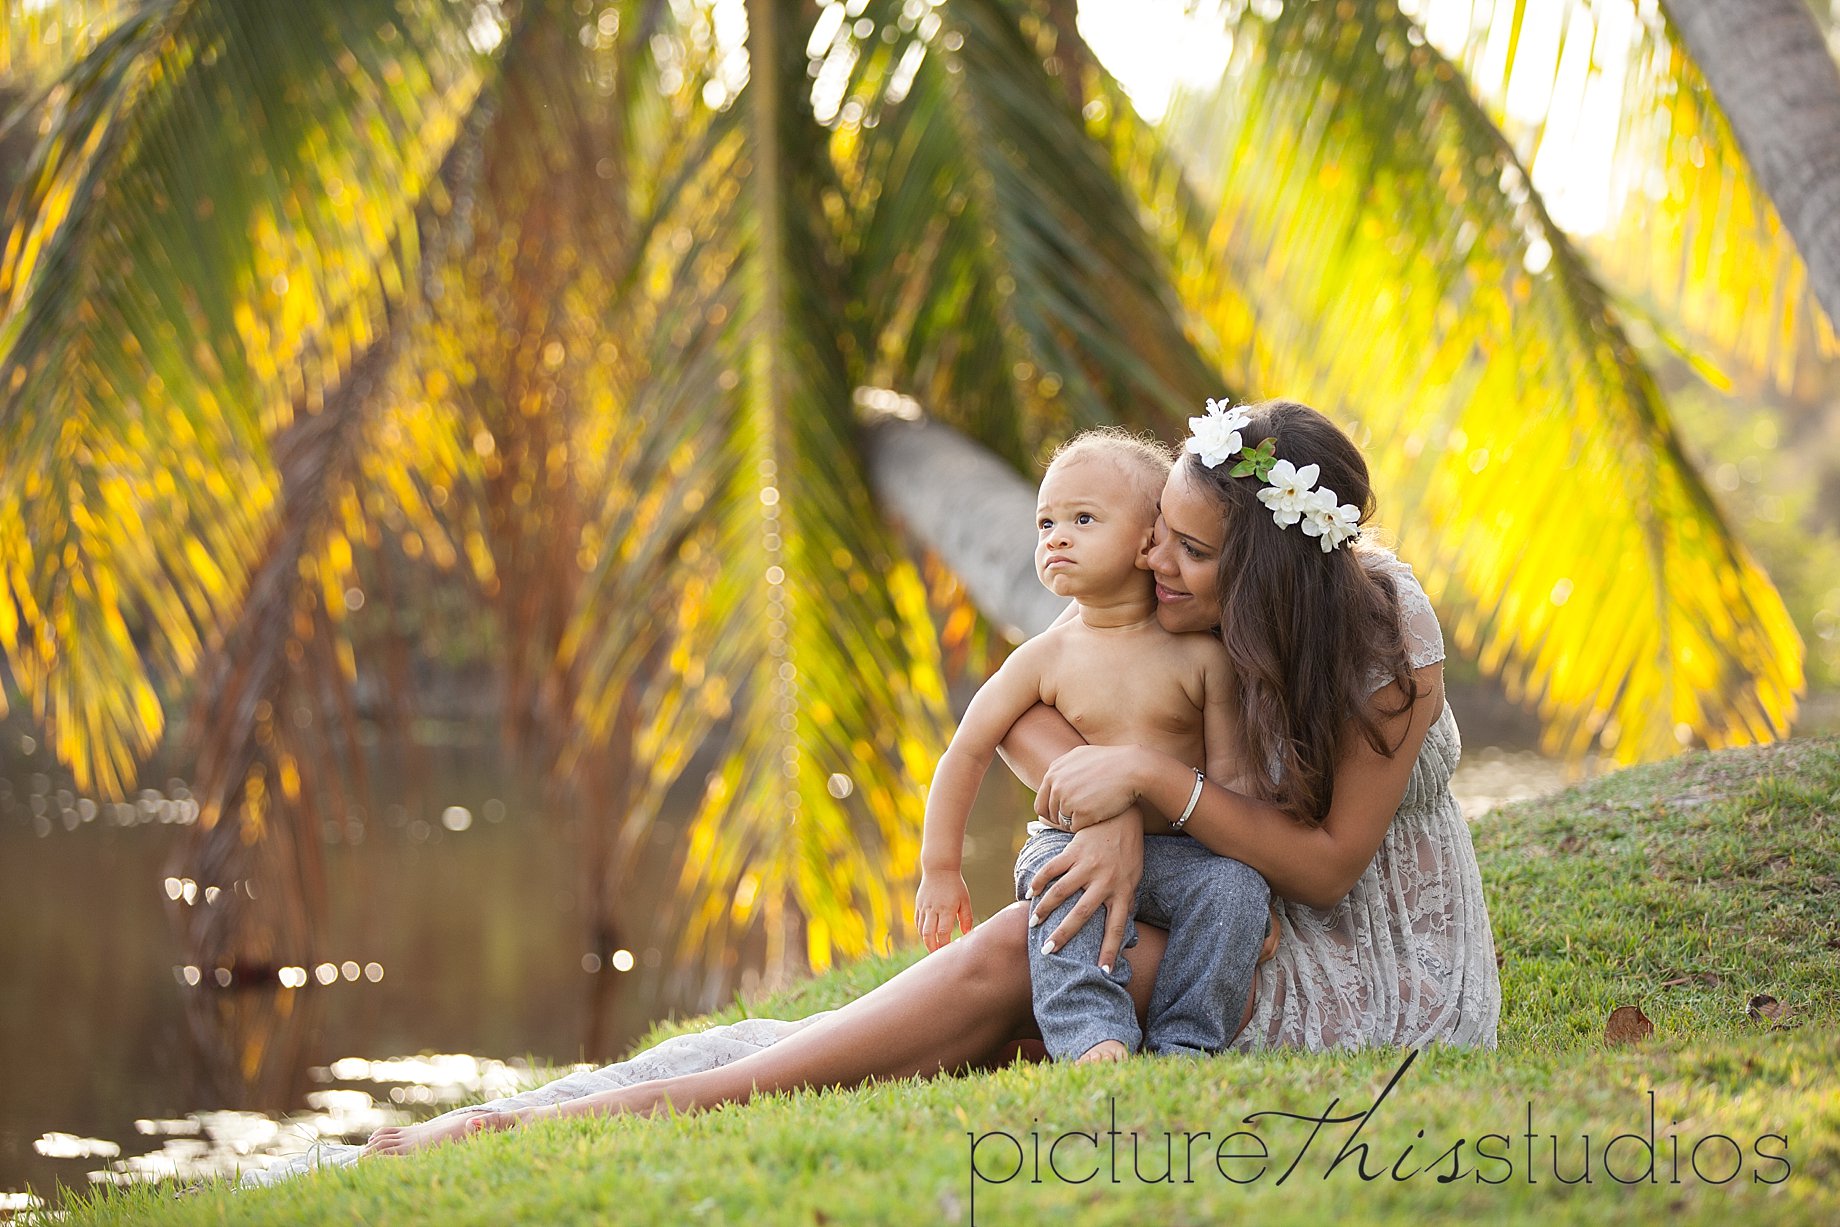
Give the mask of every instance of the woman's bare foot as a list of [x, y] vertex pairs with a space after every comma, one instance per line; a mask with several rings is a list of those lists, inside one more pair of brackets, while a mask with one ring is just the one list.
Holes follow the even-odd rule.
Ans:
[[494, 1111], [482, 1112], [466, 1119], [463, 1123], [466, 1136], [471, 1136], [481, 1133], [502, 1131], [518, 1127], [534, 1116], [533, 1111], [527, 1110]]
[[1108, 1063], [1121, 1061], [1129, 1056], [1129, 1049], [1119, 1040], [1109, 1039], [1100, 1042], [1075, 1059], [1075, 1064], [1094, 1063]]
[[464, 1114], [451, 1114], [413, 1125], [379, 1129], [372, 1134], [362, 1151], [364, 1155], [402, 1155], [444, 1143], [463, 1139], [467, 1135], [470, 1122], [482, 1115], [500, 1115], [481, 1110]]

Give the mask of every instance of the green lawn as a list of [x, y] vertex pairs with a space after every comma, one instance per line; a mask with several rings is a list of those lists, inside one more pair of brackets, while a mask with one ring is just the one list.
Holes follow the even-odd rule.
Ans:
[[[775, 1098], [686, 1118], [563, 1122], [311, 1177], [268, 1192], [211, 1191], [176, 1202], [156, 1189], [106, 1193], [75, 1209], [71, 1223], [889, 1223], [1026, 1224], [1422, 1222], [1483, 1219], [1499, 1222], [1838, 1223], [1840, 1211], [1840, 740], [1689, 757], [1623, 773], [1491, 816], [1474, 829], [1500, 950], [1505, 1003], [1498, 1051], [1407, 1054], [1287, 1054], [1196, 1063], [1135, 1059], [1120, 1067], [1024, 1066], [985, 1076]], [[914, 955], [849, 967], [753, 1007], [783, 1017], [848, 1000]], [[1635, 1045], [1606, 1045], [1605, 1018], [1626, 1003], [1653, 1020], [1654, 1036]]]

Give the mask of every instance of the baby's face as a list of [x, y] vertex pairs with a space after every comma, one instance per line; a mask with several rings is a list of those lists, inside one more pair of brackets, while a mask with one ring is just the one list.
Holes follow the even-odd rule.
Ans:
[[1103, 599], [1149, 581], [1144, 557], [1154, 517], [1154, 506], [1148, 505], [1123, 463], [1099, 454], [1072, 456], [1053, 465], [1044, 478], [1038, 495], [1036, 569], [1042, 584], [1058, 596], [1079, 600]]

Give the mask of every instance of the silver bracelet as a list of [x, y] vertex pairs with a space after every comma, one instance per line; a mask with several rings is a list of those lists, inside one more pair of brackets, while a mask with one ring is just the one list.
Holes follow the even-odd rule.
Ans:
[[1205, 779], [1203, 772], [1199, 769], [1195, 769], [1195, 784], [1181, 816], [1170, 823], [1170, 830], [1179, 832], [1185, 825], [1193, 814], [1203, 790]]

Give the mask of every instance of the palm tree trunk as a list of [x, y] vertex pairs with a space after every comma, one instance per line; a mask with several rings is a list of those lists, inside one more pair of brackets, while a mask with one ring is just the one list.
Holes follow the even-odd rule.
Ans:
[[1003, 460], [951, 428], [933, 421], [886, 418], [865, 425], [863, 442], [876, 495], [890, 515], [913, 538], [938, 554], [962, 581], [976, 606], [988, 617], [1030, 636], [1047, 628], [1062, 610], [1062, 602], [1042, 587], [1034, 572], [1031, 527], [1036, 503], [1034, 490]]
[[1840, 70], [1805, 0], [1667, 0], [1668, 12], [1734, 130], [1740, 146], [1804, 259], [1814, 293], [1831, 320], [1840, 325]]

